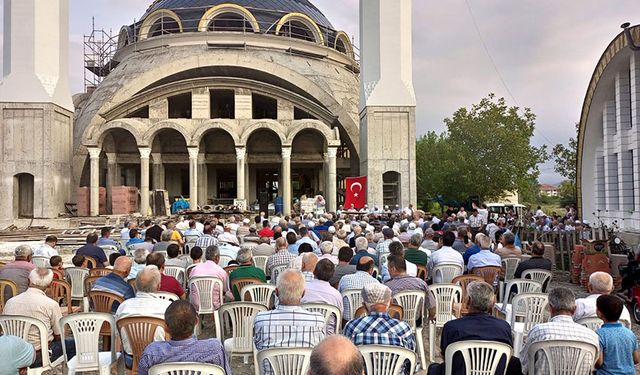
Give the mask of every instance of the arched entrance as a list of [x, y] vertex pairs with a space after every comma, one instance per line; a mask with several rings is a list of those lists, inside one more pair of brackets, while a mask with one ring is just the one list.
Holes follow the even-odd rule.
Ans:
[[151, 173], [153, 189], [167, 189], [171, 204], [175, 198], [186, 197], [190, 196], [190, 182], [189, 157], [186, 140], [180, 132], [171, 128], [164, 128], [155, 134], [152, 142], [151, 151], [151, 160], [153, 164]]
[[401, 177], [400, 173], [394, 171], [390, 171], [383, 174], [383, 204], [392, 207], [401, 204], [401, 187], [400, 185]]
[[34, 175], [27, 173], [21, 173], [14, 176], [13, 193], [13, 197], [14, 217], [23, 218], [34, 218]]
[[250, 189], [249, 194], [249, 202], [261, 201], [263, 205], [265, 201], [269, 204], [275, 203], [277, 196], [281, 195], [280, 188], [282, 185], [281, 174], [282, 158], [282, 145], [280, 137], [272, 130], [266, 128], [262, 128], [254, 131], [250, 136], [247, 143], [247, 154], [249, 166], [249, 182], [248, 186], [255, 186], [255, 189]]
[[295, 137], [292, 144], [292, 191], [294, 199], [298, 199], [304, 195], [311, 198], [318, 194], [326, 195], [327, 173], [325, 159], [325, 155], [327, 148], [325, 137], [321, 132], [314, 129], [308, 128], [300, 131]]
[[201, 153], [204, 154], [204, 165], [202, 165], [198, 175], [199, 181], [203, 182], [199, 191], [201, 194], [201, 204], [209, 203], [208, 199], [217, 200], [225, 200], [227, 204], [232, 203], [234, 198], [238, 197], [237, 190], [237, 168], [235, 144], [233, 137], [226, 131], [222, 129], [213, 129], [206, 132], [202, 138], [199, 147]]

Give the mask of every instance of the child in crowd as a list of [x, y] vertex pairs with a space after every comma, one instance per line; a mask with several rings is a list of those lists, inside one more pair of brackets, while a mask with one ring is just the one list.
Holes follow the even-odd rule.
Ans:
[[600, 343], [599, 356], [595, 366], [597, 368], [596, 375], [633, 374], [635, 373], [634, 365], [640, 361], [640, 351], [638, 345], [637, 339], [632, 331], [625, 327], [618, 321], [621, 315], [623, 308], [623, 301], [618, 297], [610, 295], [602, 295], [596, 300], [597, 316], [605, 322], [596, 332], [598, 334]]
[[83, 255], [76, 255], [72, 258], [72, 262], [75, 267], [78, 267], [87, 268], [87, 261]]
[[[62, 257], [58, 255], [55, 255], [50, 258], [50, 268], [53, 270], [58, 270], [64, 272], [63, 263]], [[54, 279], [59, 279], [58, 274], [54, 273]]]

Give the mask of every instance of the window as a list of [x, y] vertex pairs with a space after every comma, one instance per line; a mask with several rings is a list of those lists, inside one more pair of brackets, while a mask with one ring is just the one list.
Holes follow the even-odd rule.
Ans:
[[277, 100], [269, 97], [257, 94], [252, 94], [253, 119], [277, 119]]
[[243, 16], [235, 13], [227, 12], [228, 13], [223, 13], [215, 17], [209, 24], [206, 31], [215, 31], [238, 32], [253, 32], [253, 28], [250, 22]]
[[297, 107], [294, 107], [294, 120], [311, 119], [317, 119], [316, 117], [306, 111], [301, 109]]
[[401, 203], [400, 196], [400, 174], [396, 172], [391, 171], [383, 174], [383, 201], [384, 205], [393, 206]]
[[210, 90], [210, 98], [211, 118], [235, 119], [235, 90]]
[[141, 108], [140, 108], [133, 112], [128, 115], [127, 114], [127, 118], [143, 118], [148, 119], [149, 117], [149, 106], [145, 106]]
[[296, 21], [289, 21], [281, 28], [280, 32], [283, 36], [293, 38], [300, 39], [313, 42], [316, 42], [316, 39], [311, 29], [304, 24], [300, 22]]
[[179, 33], [181, 31], [180, 26], [177, 21], [172, 18], [168, 17], [162, 17], [154, 22], [149, 31], [148, 37], [153, 37], [175, 33]]
[[168, 104], [169, 118], [173, 119], [177, 118], [181, 118], [192, 119], [192, 97], [191, 93], [186, 93], [184, 94], [177, 95], [168, 98]]

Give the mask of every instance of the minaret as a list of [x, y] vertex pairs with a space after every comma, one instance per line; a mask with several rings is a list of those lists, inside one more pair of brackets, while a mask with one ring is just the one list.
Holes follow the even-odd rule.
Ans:
[[68, 0], [4, 0], [4, 36], [2, 81], [0, 81], [0, 209], [4, 214], [3, 219], [20, 218], [54, 218], [65, 211], [64, 203], [69, 202], [72, 149], [72, 123], [74, 107], [69, 88], [68, 69], [68, 56], [69, 34], [68, 18], [69, 6]]
[[361, 78], [360, 127], [361, 174], [368, 177], [367, 195], [369, 207], [400, 204], [403, 208], [410, 204], [416, 204], [415, 148], [416, 142], [415, 110], [416, 104], [412, 75], [412, 0], [360, 0]]

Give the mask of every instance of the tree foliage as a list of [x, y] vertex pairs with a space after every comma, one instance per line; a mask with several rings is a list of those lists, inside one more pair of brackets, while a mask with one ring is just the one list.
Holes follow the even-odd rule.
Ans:
[[[561, 144], [557, 144], [553, 147], [552, 156], [555, 164], [553, 169], [559, 174], [575, 184], [576, 180], [577, 156], [577, 139], [571, 136], [568, 146]], [[577, 122], [575, 125], [577, 134], [580, 125]]]
[[446, 201], [463, 201], [476, 196], [483, 200], [497, 200], [507, 192], [530, 189], [537, 179], [539, 172], [538, 165], [546, 160], [546, 147], [535, 148], [530, 142], [535, 128], [535, 115], [528, 109], [524, 109], [521, 115], [518, 107], [507, 107], [504, 99], [491, 94], [469, 109], [460, 107], [451, 117], [444, 120], [448, 130], [441, 134], [430, 132], [417, 141], [417, 169], [418, 193], [422, 204], [426, 200], [440, 197]]

